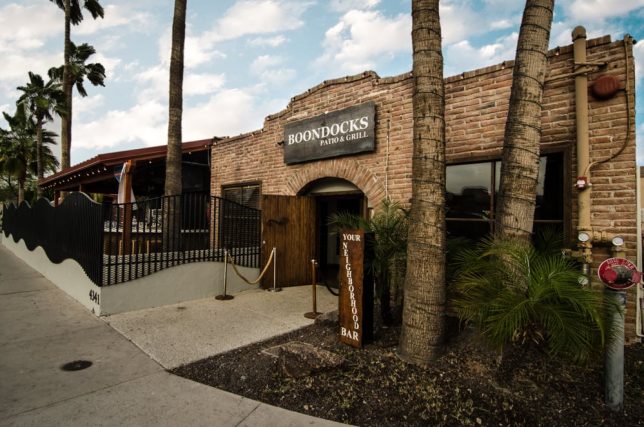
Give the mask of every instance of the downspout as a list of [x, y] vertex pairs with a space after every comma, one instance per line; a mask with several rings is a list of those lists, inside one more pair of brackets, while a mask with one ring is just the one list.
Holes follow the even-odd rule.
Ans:
[[589, 160], [590, 156], [589, 149], [588, 100], [588, 83], [587, 74], [579, 71], [587, 66], [586, 51], [586, 29], [582, 26], [578, 26], [572, 31], [575, 80], [575, 99], [577, 172], [580, 176], [577, 181], [578, 197], [578, 248], [581, 256], [582, 266], [582, 274], [590, 281], [590, 265], [592, 261], [592, 233], [590, 212], [591, 208], [591, 198]]
[[[641, 197], [642, 199], [641, 190], [642, 192], [641, 183], [641, 171], [640, 167], [636, 165], [636, 207], [637, 211], [636, 213], [637, 223], [636, 227], [637, 233], [637, 267], [639, 271], [643, 271], [642, 260], [642, 210]], [[644, 337], [642, 313], [643, 315], [643, 309], [642, 305], [644, 298], [643, 292], [641, 284], [637, 284], [636, 297], [636, 335], [641, 338]]]

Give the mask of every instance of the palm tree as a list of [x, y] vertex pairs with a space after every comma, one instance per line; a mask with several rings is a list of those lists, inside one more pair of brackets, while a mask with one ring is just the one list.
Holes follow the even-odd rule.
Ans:
[[565, 357], [580, 363], [588, 361], [592, 356], [602, 354], [598, 350], [613, 332], [607, 329], [603, 316], [604, 310], [618, 309], [608, 301], [602, 301], [602, 295], [594, 290], [578, 285], [579, 270], [574, 262], [561, 256], [560, 250], [538, 250], [520, 240], [509, 241], [497, 239], [481, 242], [477, 247], [464, 249], [456, 257], [457, 273], [450, 287], [455, 293], [451, 300], [460, 319], [473, 323], [487, 340], [499, 350], [512, 343], [525, 344], [536, 344], [553, 355]]
[[[165, 186], [164, 192], [165, 196], [180, 196], [182, 192], [182, 175], [181, 171], [182, 153], [182, 111], [183, 97], [182, 92], [183, 80], [185, 32], [187, 0], [175, 0], [173, 22], [169, 82], [169, 110], [168, 133], [166, 163]], [[180, 212], [177, 204], [173, 198], [164, 215], [164, 222], [166, 222], [167, 238], [164, 238], [164, 247], [168, 247], [171, 236], [179, 236], [178, 230], [181, 222]]]
[[409, 224], [408, 212], [401, 207], [399, 203], [386, 198], [371, 218], [366, 219], [361, 216], [345, 212], [339, 212], [331, 215], [328, 219], [328, 224], [339, 230], [343, 228], [361, 228], [366, 232], [373, 233], [373, 258], [368, 266], [376, 281], [376, 291], [380, 301], [381, 316], [384, 325], [389, 325], [400, 313], [400, 303], [402, 291], [398, 289], [399, 277], [404, 277], [404, 264], [406, 255], [407, 243], [407, 236]]
[[[13, 116], [3, 112], [4, 119], [9, 125], [9, 129], [0, 129], [0, 170], [3, 174], [16, 177], [18, 184], [18, 204], [25, 199], [25, 185], [29, 178], [37, 173], [37, 160], [36, 125], [30, 118], [24, 108], [18, 108]], [[55, 145], [55, 133], [44, 129], [41, 134], [43, 145], [41, 151], [42, 163], [45, 170], [55, 172], [58, 165], [58, 161], [48, 145]]]
[[403, 320], [400, 344], [400, 357], [415, 364], [426, 365], [437, 356], [441, 348], [445, 327], [445, 307], [446, 297], [445, 274], [445, 139], [443, 61], [441, 46], [441, 31], [438, 0], [412, 0], [412, 34], [414, 91], [413, 96], [413, 121], [412, 198], [409, 225], [406, 275], [404, 289]]
[[510, 102], [504, 137], [502, 166], [495, 225], [495, 233], [508, 238], [518, 238], [526, 241], [530, 238], [533, 226], [540, 154], [542, 98], [547, 64], [547, 52], [553, 15], [554, 0], [528, 0], [525, 7], [519, 34], [514, 68]]
[[[84, 80], [86, 76], [92, 85], [97, 86], [104, 86], [104, 81], [106, 77], [105, 73], [105, 69], [101, 63], [92, 63], [86, 64], [87, 59], [96, 52], [93, 46], [86, 43], [77, 46], [72, 42], [70, 42], [70, 61], [69, 68], [72, 82], [81, 96], [86, 98], [87, 94], [84, 85]], [[62, 82], [65, 67], [64, 66], [50, 68], [48, 74], [50, 78]]]
[[[35, 121], [37, 156], [36, 154], [37, 168], [37, 180], [43, 179], [44, 173], [44, 167], [42, 151], [43, 145], [43, 125], [46, 121], [53, 120], [52, 113], [55, 113], [62, 117], [67, 115], [65, 107], [63, 92], [59, 83], [51, 80], [45, 84], [41, 76], [35, 73], [29, 72], [29, 84], [16, 88], [23, 92], [17, 102], [17, 105], [29, 112]], [[37, 190], [37, 196], [39, 199], [42, 195], [42, 191], [39, 184]]]
[[71, 30], [71, 25], [77, 25], [84, 20], [82, 9], [86, 9], [92, 16], [95, 20], [99, 17], [103, 18], [104, 14], [103, 8], [98, 0], [84, 0], [81, 7], [81, 0], [50, 0], [64, 11], [64, 61], [62, 81], [63, 83], [63, 91], [65, 95], [65, 102], [69, 107], [69, 114], [61, 120], [61, 161], [63, 169], [68, 168], [70, 164], [72, 109], [72, 92], [74, 81], [74, 76], [70, 69], [72, 53]]

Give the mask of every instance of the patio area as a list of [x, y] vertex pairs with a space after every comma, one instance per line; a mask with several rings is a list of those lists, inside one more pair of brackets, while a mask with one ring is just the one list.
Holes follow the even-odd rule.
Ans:
[[[248, 290], [235, 294], [234, 300], [220, 301], [213, 298], [200, 299], [167, 306], [134, 311], [103, 317], [108, 324], [130, 340], [166, 369], [172, 368], [286, 333], [313, 323], [310, 319], [304, 317], [304, 313], [312, 311], [312, 286], [286, 287], [280, 292], [270, 292], [259, 289]], [[324, 313], [338, 309], [338, 299], [323, 286], [317, 286], [317, 311]]]

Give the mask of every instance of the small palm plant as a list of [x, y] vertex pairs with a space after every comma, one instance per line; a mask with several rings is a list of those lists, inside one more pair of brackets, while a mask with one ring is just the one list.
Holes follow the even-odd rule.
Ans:
[[484, 337], [499, 350], [511, 343], [524, 343], [531, 341], [544, 348], [549, 354], [566, 358], [578, 363], [585, 363], [603, 346], [606, 333], [603, 317], [604, 307], [601, 293], [578, 285], [579, 271], [572, 261], [550, 251], [541, 252], [524, 243], [495, 240], [488, 240], [471, 249], [463, 250], [456, 258], [458, 269], [451, 287], [455, 294], [451, 300], [460, 319], [477, 325]]
[[404, 275], [404, 271], [399, 273], [400, 266], [404, 266], [404, 262], [406, 255], [408, 220], [408, 213], [397, 202], [385, 199], [373, 217], [369, 219], [345, 212], [341, 212], [331, 215], [328, 219], [329, 225], [339, 228], [362, 228], [368, 233], [373, 233], [374, 238], [373, 251], [373, 258], [367, 266], [375, 278], [377, 295], [380, 301], [383, 322], [387, 324], [391, 322], [392, 312], [391, 302], [393, 298], [395, 306], [400, 301], [399, 293], [396, 284], [402, 280], [396, 280], [396, 275]]

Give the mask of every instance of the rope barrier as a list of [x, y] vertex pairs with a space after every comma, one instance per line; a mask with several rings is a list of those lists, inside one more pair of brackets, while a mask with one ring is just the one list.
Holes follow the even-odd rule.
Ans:
[[273, 248], [271, 252], [270, 256], [264, 268], [256, 280], [251, 281], [241, 274], [237, 269], [234, 263], [234, 259], [226, 250], [225, 255], [225, 262], [228, 263], [228, 259], [230, 259], [233, 269], [239, 278], [240, 278], [245, 282], [250, 285], [255, 285], [259, 283], [267, 271], [273, 260], [275, 252], [275, 248]]

